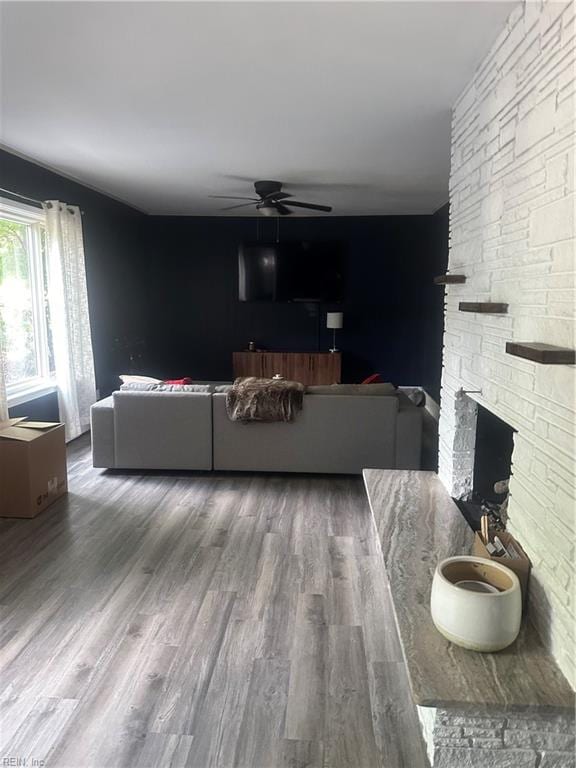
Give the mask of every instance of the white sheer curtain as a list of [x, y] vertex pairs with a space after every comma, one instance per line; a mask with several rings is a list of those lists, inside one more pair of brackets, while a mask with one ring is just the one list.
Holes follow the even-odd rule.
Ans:
[[94, 368], [88, 306], [81, 214], [80, 208], [55, 201], [44, 202], [47, 238], [49, 302], [60, 413], [66, 427], [66, 439], [71, 440], [89, 429], [90, 419], [90, 407], [96, 400]]
[[0, 421], [6, 420], [8, 417], [8, 409], [5, 382], [5, 369], [6, 365], [5, 360], [5, 352], [2, 333], [0, 327]]

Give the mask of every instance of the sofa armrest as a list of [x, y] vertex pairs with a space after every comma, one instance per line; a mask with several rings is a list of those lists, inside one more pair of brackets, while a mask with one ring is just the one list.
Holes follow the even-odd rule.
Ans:
[[115, 468], [114, 429], [114, 417], [113, 398], [111, 396], [95, 403], [91, 407], [91, 428], [92, 460], [94, 468]]

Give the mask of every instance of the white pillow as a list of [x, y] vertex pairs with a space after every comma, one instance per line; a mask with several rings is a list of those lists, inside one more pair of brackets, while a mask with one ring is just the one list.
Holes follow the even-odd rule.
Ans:
[[153, 384], [157, 384], [162, 383], [163, 380], [147, 376], [135, 375], [120, 375], [119, 377], [123, 384], [134, 383]]
[[197, 384], [185, 385], [172, 385], [160, 383], [160, 384], [137, 382], [130, 382], [121, 385], [120, 390], [126, 392], [142, 392], [147, 391], [162, 392], [210, 393], [210, 386]]

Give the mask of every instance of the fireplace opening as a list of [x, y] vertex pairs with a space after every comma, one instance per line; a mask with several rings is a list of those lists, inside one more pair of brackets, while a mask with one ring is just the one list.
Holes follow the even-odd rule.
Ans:
[[473, 477], [470, 485], [471, 491], [456, 501], [464, 516], [473, 530], [480, 530], [480, 520], [483, 514], [488, 514], [492, 528], [504, 530], [507, 519], [508, 482], [511, 474], [511, 465], [514, 429], [501, 419], [477, 403], [476, 426], [474, 444]]
[[478, 405], [476, 431], [472, 495], [484, 501], [500, 504], [504, 501], [507, 495], [507, 489], [503, 492], [498, 493], [494, 487], [498, 482], [509, 480], [511, 472], [511, 460], [513, 448], [513, 438], [514, 430], [509, 425], [482, 406]]

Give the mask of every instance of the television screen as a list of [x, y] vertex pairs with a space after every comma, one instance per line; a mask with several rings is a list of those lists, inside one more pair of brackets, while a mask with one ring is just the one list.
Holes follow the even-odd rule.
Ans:
[[338, 302], [343, 299], [344, 281], [344, 251], [343, 244], [339, 242], [305, 242], [268, 243], [246, 243], [241, 246], [239, 252], [239, 301], [319, 302]]

